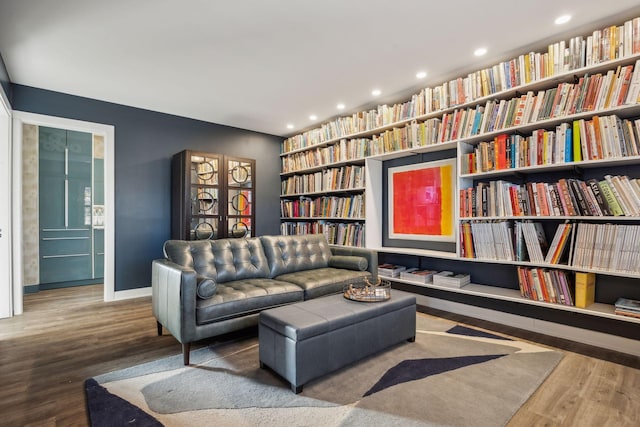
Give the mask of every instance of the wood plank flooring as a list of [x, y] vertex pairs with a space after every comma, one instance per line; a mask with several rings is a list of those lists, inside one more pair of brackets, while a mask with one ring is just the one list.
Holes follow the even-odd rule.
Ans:
[[[88, 426], [83, 385], [86, 378], [170, 355], [180, 354], [181, 347], [171, 335], [157, 336], [149, 297], [104, 303], [102, 285], [44, 291], [26, 296], [23, 315], [0, 320], [0, 426]], [[636, 426], [640, 417], [640, 358], [610, 352], [456, 315], [428, 310], [428, 315], [444, 316], [463, 324], [468, 324], [557, 348], [566, 356], [546, 381], [510, 421], [509, 426]]]

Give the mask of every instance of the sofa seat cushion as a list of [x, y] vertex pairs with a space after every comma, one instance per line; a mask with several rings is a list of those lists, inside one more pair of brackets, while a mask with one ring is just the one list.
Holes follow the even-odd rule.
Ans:
[[304, 294], [301, 288], [291, 283], [272, 279], [259, 278], [240, 280], [218, 284], [216, 294], [207, 300], [198, 300], [196, 304], [196, 321], [198, 325], [221, 321], [257, 313], [264, 309], [271, 308], [294, 302], [302, 301]]
[[356, 271], [327, 267], [301, 271], [281, 275], [276, 277], [277, 280], [293, 283], [304, 290], [304, 298], [305, 300], [325, 295], [342, 292], [344, 286], [351, 284], [363, 284], [365, 278], [371, 278], [369, 271]]

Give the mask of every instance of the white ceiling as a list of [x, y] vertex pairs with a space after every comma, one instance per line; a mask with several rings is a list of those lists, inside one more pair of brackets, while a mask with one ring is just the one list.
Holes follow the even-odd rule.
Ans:
[[[487, 1], [467, 0], [432, 1], [420, 0], [181, 0], [0, 0], [0, 50], [12, 82], [20, 84], [142, 108], [277, 135], [288, 136], [338, 115], [358, 111], [379, 104], [405, 101], [421, 89], [513, 57], [530, 49], [543, 50], [548, 43], [578, 35], [586, 35], [597, 29], [640, 15], [638, 0], [491, 0]], [[574, 15], [570, 23], [557, 27], [552, 21], [565, 12]], [[489, 53], [480, 60], [472, 55], [475, 48], [486, 45]], [[420, 70], [428, 71], [428, 78], [417, 81], [415, 73]], [[380, 88], [382, 95], [374, 100], [371, 89]], [[335, 108], [340, 101], [347, 106], [342, 113]], [[309, 118], [310, 113], [319, 116], [314, 123]], [[286, 123], [294, 123], [294, 130], [287, 130]]]

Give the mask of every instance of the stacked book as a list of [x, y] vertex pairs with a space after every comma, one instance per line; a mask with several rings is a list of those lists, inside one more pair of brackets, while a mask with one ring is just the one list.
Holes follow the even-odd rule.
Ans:
[[640, 318], [640, 300], [636, 300], [624, 298], [619, 298], [615, 303], [615, 314], [633, 317]]
[[396, 278], [400, 277], [400, 272], [407, 270], [406, 266], [396, 265], [388, 263], [385, 263], [378, 265], [378, 272], [379, 276], [392, 278]]
[[400, 272], [400, 278], [417, 283], [424, 284], [432, 283], [433, 276], [436, 271], [430, 270], [421, 270], [417, 268], [411, 268]]
[[433, 285], [452, 287], [457, 288], [461, 288], [470, 283], [470, 274], [455, 274], [450, 271], [442, 271], [433, 275]]

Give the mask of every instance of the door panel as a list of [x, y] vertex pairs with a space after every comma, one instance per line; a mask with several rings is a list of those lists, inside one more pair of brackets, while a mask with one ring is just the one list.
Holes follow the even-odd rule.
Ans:
[[39, 210], [40, 232], [40, 284], [46, 284], [91, 279], [93, 275], [93, 248], [91, 227], [92, 221], [92, 134], [83, 132], [69, 131], [55, 128], [39, 127]]

